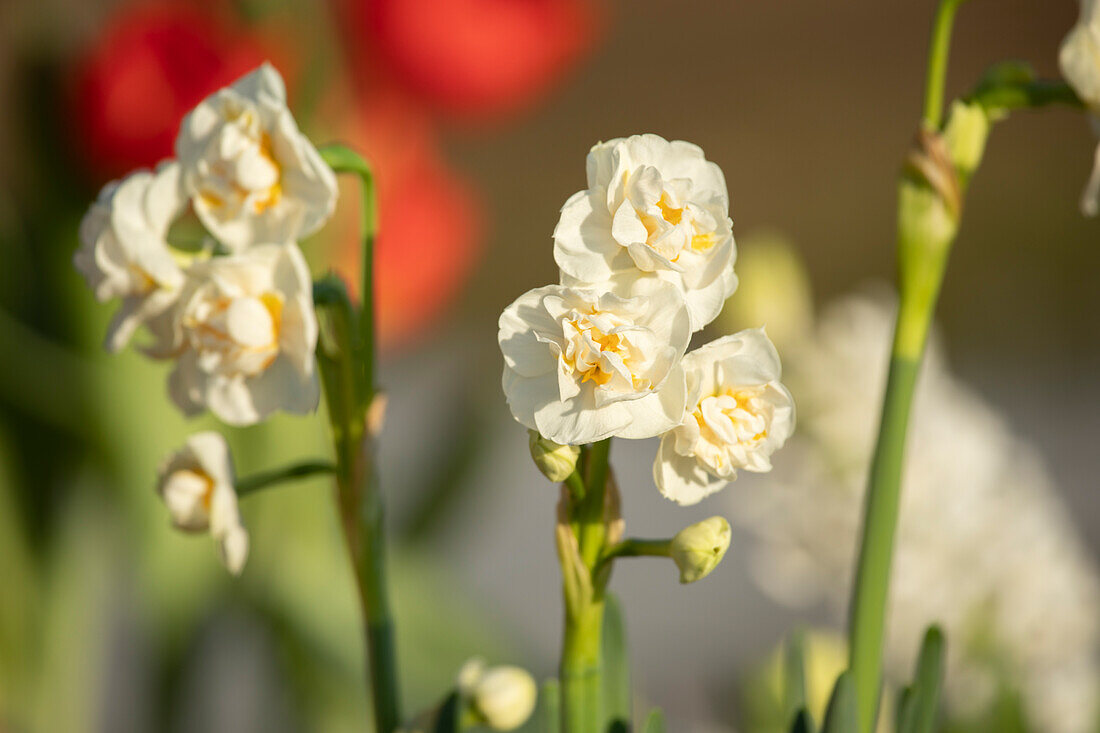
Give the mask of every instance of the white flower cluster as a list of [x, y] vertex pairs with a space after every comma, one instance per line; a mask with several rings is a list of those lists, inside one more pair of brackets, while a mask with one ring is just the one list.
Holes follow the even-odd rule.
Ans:
[[[1083, 733], [1094, 730], [1100, 692], [1100, 579], [1040, 460], [977, 395], [951, 376], [934, 344], [921, 376], [910, 431], [890, 599], [886, 662], [896, 680], [909, 680], [924, 628], [935, 621], [944, 628], [948, 641], [947, 702], [956, 715], [967, 716], [987, 709], [1002, 682], [1019, 691], [1032, 729], [1044, 733]], [[782, 468], [769, 476], [766, 489], [742, 494], [731, 506], [732, 517], [760, 539], [750, 556], [755, 579], [773, 598], [794, 606], [826, 599], [842, 622], [850, 590], [868, 468], [886, 377], [886, 360], [893, 318], [887, 299], [858, 296], [828, 307], [804, 342], [787, 346], [788, 378], [801, 404], [802, 430]]]
[[[154, 171], [138, 171], [105, 187], [82, 221], [74, 263], [100, 301], [118, 298], [123, 302], [108, 329], [106, 348], [114, 352], [124, 347], [138, 328], [146, 326], [153, 340], [143, 351], [152, 358], [176, 360], [169, 381], [169, 395], [186, 415], [208, 410], [231, 425], [253, 425], [279, 410], [302, 414], [317, 409], [320, 388], [313, 358], [318, 336], [309, 269], [296, 242], [318, 230], [333, 213], [338, 193], [335, 176], [311, 142], [299, 130], [287, 106], [284, 82], [274, 68], [266, 64], [204, 100], [184, 118], [176, 143], [176, 159], [164, 162]], [[210, 531], [218, 542], [225, 565], [238, 574], [247, 556], [248, 537], [240, 522], [230, 456], [224, 438], [214, 433], [199, 433], [161, 466], [159, 488], [175, 526], [186, 531]], [[171, 228], [191, 209], [211, 236], [201, 251], [184, 252], [172, 246]]]
[[[288, 109], [283, 81], [274, 68], [267, 64], [207, 98], [184, 118], [176, 143], [176, 159], [162, 163], [155, 172], [139, 171], [106, 186], [83, 220], [74, 263], [101, 302], [118, 297], [123, 301], [108, 330], [106, 345], [111, 352], [121, 349], [142, 324], [152, 332], [153, 344], [144, 350], [152, 357], [177, 360], [169, 383], [172, 399], [188, 415], [207, 409], [232, 425], [252, 425], [279, 409], [303, 414], [316, 408], [320, 393], [313, 361], [317, 335], [309, 271], [296, 242], [320, 228], [333, 212], [337, 196], [336, 177], [309, 140], [298, 129]], [[226, 255], [181, 252], [170, 245], [170, 229], [191, 208]]]
[[505, 309], [499, 320], [499, 342], [504, 358], [503, 388], [515, 419], [555, 444], [580, 445], [614, 436], [635, 439], [663, 436], [654, 468], [654, 478], [663, 495], [682, 504], [695, 503], [736, 477], [736, 470], [768, 471], [770, 455], [793, 431], [794, 407], [788, 391], [780, 384], [779, 356], [760, 328], [715, 341], [685, 356], [692, 335], [713, 320], [738, 285], [733, 266], [736, 254], [724, 175], [694, 144], [642, 134], [595, 145], [587, 157], [588, 188], [568, 199], [554, 232], [554, 258], [561, 271], [561, 283], [528, 291]]

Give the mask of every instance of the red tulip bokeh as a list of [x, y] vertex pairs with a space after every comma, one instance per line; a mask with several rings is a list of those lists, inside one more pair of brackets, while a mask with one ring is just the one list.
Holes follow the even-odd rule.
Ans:
[[468, 119], [483, 120], [527, 108], [566, 74], [592, 44], [601, 21], [597, 0], [340, 0], [347, 19], [348, 49], [362, 79], [370, 79], [380, 74], [400, 84], [435, 109]]
[[70, 98], [82, 122], [74, 148], [87, 163], [95, 180], [101, 182], [140, 167], [149, 167], [172, 155], [174, 142], [182, 117], [207, 95], [243, 75], [266, 60], [273, 60], [287, 76], [286, 66], [258, 36], [209, 6], [176, 2], [156, 2], [123, 6], [108, 22], [74, 67]]

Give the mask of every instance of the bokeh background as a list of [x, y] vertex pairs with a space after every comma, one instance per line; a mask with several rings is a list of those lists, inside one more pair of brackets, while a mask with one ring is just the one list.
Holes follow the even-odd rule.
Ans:
[[[598, 140], [645, 131], [696, 142], [725, 170], [738, 242], [778, 231], [804, 263], [816, 308], [892, 274], [895, 177], [917, 121], [932, 3], [657, 0], [273, 0], [135, 2], [11, 0], [0, 5], [0, 652], [0, 731], [237, 731], [358, 730], [365, 711], [354, 600], [327, 484], [314, 480], [249, 499], [242, 510], [254, 542], [243, 578], [228, 579], [207, 541], [174, 534], [152, 488], [159, 458], [212, 420], [184, 421], [165, 398], [165, 369], [130, 352], [110, 358], [98, 347], [111, 308], [96, 303], [71, 266], [80, 216], [106, 181], [169, 156], [180, 117], [207, 94], [269, 58], [286, 76], [293, 111], [315, 141], [346, 141], [372, 158], [380, 181], [379, 299], [389, 419], [382, 445], [407, 709], [430, 705], [469, 655], [523, 664], [541, 678], [554, 674], [562, 611], [551, 531], [555, 493], [527, 459], [526, 432], [511, 419], [499, 388], [498, 314], [517, 294], [556, 279], [550, 236], [561, 204], [584, 185], [584, 153]], [[1037, 455], [1066, 521], [1056, 531], [1080, 537], [1089, 576], [1100, 550], [1100, 380], [1100, 223], [1082, 218], [1076, 207], [1096, 142], [1082, 115], [1057, 109], [1016, 115], [997, 126], [971, 190], [939, 310], [943, 351], [955, 376]], [[741, 697], [776, 644], [793, 625], [839, 627], [825, 605], [791, 610], [760, 589], [748, 561], [758, 533], [741, 528], [723, 565], [704, 583], [681, 590], [671, 568], [648, 562], [621, 563], [613, 585], [625, 603], [638, 695], [665, 708], [676, 731], [758, 730]], [[1020, 59], [1055, 77], [1058, 45], [1077, 17], [1071, 0], [971, 0], [958, 16], [947, 92], [961, 95], [996, 60]], [[645, 441], [615, 448], [629, 532], [643, 536], [666, 535], [770, 487], [751, 476], [691, 510], [659, 498], [647, 471], [655, 446]], [[326, 422], [314, 416], [228, 431], [241, 474], [326, 451]], [[347, 185], [337, 218], [304, 249], [315, 272], [355, 267], [355, 189]]]

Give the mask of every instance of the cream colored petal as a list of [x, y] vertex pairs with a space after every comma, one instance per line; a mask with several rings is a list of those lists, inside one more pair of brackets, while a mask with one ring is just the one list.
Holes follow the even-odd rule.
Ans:
[[725, 486], [728, 481], [714, 477], [702, 469], [694, 458], [678, 454], [674, 448], [674, 438], [670, 433], [662, 437], [653, 469], [654, 479], [660, 493], [667, 498], [683, 506], [693, 505]]

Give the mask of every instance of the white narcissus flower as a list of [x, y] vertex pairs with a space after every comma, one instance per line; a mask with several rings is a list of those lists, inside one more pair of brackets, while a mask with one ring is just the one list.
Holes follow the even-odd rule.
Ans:
[[188, 272], [188, 281], [175, 309], [172, 343], [166, 354], [179, 358], [169, 383], [170, 394], [185, 414], [197, 414], [204, 406], [230, 425], [253, 425], [278, 409], [301, 414], [317, 409], [320, 389], [313, 359], [319, 331], [312, 299], [312, 287], [307, 265], [297, 245], [260, 244], [236, 255], [218, 257], [196, 264]]
[[650, 133], [594, 145], [587, 158], [588, 188], [572, 196], [564, 205], [554, 235], [554, 257], [562, 272], [562, 284], [573, 285], [609, 283], [617, 291], [625, 291], [637, 279], [659, 279], [676, 285], [685, 297], [695, 332], [714, 319], [738, 285], [733, 265], [736, 254], [725, 179], [719, 167], [705, 158], [701, 148], [683, 141], [670, 142]]
[[335, 175], [309, 140], [299, 130], [287, 106], [284, 82], [272, 65], [266, 64], [204, 100], [184, 118], [174, 147], [183, 170], [183, 184], [201, 221], [217, 239], [235, 252], [256, 243], [297, 241], [318, 230], [333, 213], [338, 193]]
[[[1062, 42], [1059, 55], [1059, 65], [1063, 75], [1091, 112], [1093, 129], [1100, 135], [1100, 54], [1100, 8], [1095, 0], [1082, 0], [1078, 22]], [[1096, 216], [1100, 207], [1100, 145], [1096, 150], [1093, 169], [1081, 199], [1081, 211], [1088, 216]]]
[[738, 468], [759, 473], [771, 470], [770, 455], [784, 444], [794, 429], [795, 411], [791, 395], [779, 381], [781, 374], [779, 356], [762, 329], [750, 329], [714, 341], [686, 355], [682, 363], [687, 379], [688, 400], [683, 423], [662, 437], [653, 469], [655, 482], [663, 495], [682, 505], [695, 504], [736, 478]]
[[209, 532], [218, 544], [222, 562], [235, 575], [241, 572], [248, 553], [248, 535], [241, 523], [234, 483], [234, 470], [230, 453], [224, 437], [214, 432], [202, 432], [191, 436], [181, 450], [168, 457], [159, 468], [158, 492], [168, 508], [173, 526], [185, 532]]
[[175, 300], [184, 277], [172, 254], [167, 241], [168, 228], [186, 207], [187, 201], [180, 188], [180, 168], [173, 162], [165, 162], [155, 172], [139, 171], [104, 187], [81, 222], [80, 231], [81, 246], [72, 260], [100, 302], [121, 297], [122, 304], [109, 325], [105, 345], [108, 351], [114, 352], [124, 347], [138, 327], [165, 311]]
[[504, 358], [503, 389], [515, 419], [553, 442], [565, 445], [590, 443], [612, 436], [628, 438], [651, 438], [680, 423], [685, 403], [684, 376], [679, 364], [691, 336], [690, 320], [685, 303], [675, 287], [662, 283], [639, 282], [626, 297], [597, 290], [552, 285], [528, 291], [505, 309], [500, 318], [498, 339]]

